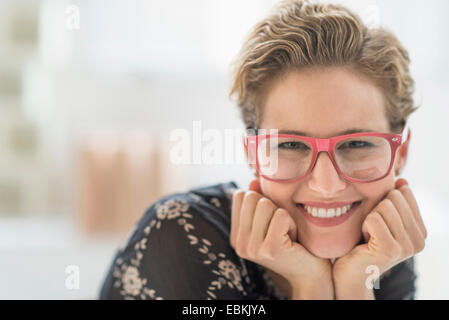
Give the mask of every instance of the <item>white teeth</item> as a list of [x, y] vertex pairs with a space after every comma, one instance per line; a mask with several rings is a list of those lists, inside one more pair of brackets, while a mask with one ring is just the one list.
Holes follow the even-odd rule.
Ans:
[[337, 208], [336, 211], [336, 215], [337, 217], [341, 215], [341, 208]]
[[327, 217], [326, 209], [320, 208], [318, 210], [318, 216], [321, 217]]
[[349, 211], [353, 204], [354, 203], [347, 205], [340, 208], [334, 208], [328, 209], [305, 206], [304, 207], [308, 213], [315, 217], [326, 218], [338, 217], [339, 216], [344, 214], [348, 211]]

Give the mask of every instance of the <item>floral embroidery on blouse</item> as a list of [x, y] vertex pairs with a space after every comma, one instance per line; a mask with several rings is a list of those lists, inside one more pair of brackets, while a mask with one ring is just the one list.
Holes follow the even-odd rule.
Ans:
[[[211, 241], [205, 238], [200, 239], [192, 233], [196, 228], [190, 221], [194, 215], [188, 212], [190, 206], [186, 201], [175, 199], [170, 199], [156, 205], [156, 219], [151, 221], [149, 225], [144, 228], [144, 235], [148, 236], [153, 228], [160, 229], [162, 224], [166, 220], [177, 219], [178, 225], [186, 232], [186, 238], [192, 246], [198, 247], [197, 249], [204, 257], [203, 263], [208, 265], [215, 266], [210, 271], [217, 276], [210, 284], [207, 289], [208, 299], [217, 299], [216, 293], [226, 285], [248, 295], [242, 285], [242, 281], [250, 282], [245, 265], [240, 258], [240, 269], [221, 252], [217, 253], [213, 251]], [[117, 288], [122, 288], [119, 293], [126, 299], [133, 299], [137, 297], [144, 299], [162, 299], [155, 290], [148, 287], [148, 279], [142, 277], [139, 273], [140, 262], [143, 256], [142, 250], [146, 249], [147, 245], [147, 238], [145, 237], [134, 245], [135, 253], [135, 257], [130, 259], [129, 264], [124, 262], [121, 258], [116, 259], [113, 276], [116, 280], [114, 286]], [[219, 208], [220, 206], [219, 200], [214, 198], [210, 201]], [[193, 200], [199, 202], [198, 196], [192, 196]]]

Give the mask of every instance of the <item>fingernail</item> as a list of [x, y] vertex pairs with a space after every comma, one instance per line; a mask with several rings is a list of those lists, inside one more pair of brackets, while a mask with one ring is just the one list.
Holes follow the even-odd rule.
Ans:
[[259, 183], [257, 179], [255, 179], [251, 181], [249, 185], [249, 190], [257, 191], [259, 189], [258, 186], [259, 186], [258, 183]]
[[399, 178], [397, 182], [396, 180], [396, 188], [399, 188], [405, 185], [408, 185], [407, 179], [406, 181], [404, 178], [400, 178], [400, 180]]

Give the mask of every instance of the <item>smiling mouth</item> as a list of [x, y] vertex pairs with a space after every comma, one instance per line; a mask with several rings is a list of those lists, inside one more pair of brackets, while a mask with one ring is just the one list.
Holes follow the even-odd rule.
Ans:
[[357, 201], [347, 205], [336, 208], [325, 208], [313, 207], [299, 203], [295, 204], [301, 208], [312, 217], [317, 218], [327, 219], [336, 218], [347, 215], [349, 213], [353, 212], [353, 209], [359, 205], [362, 201]]

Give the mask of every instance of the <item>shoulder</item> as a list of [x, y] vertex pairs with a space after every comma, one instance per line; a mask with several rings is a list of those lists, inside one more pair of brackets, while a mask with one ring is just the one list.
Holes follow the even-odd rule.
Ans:
[[127, 242], [132, 241], [133, 236], [143, 233], [148, 234], [151, 228], [160, 229], [163, 223], [166, 227], [180, 225], [186, 232], [195, 228], [194, 224], [195, 222], [211, 224], [220, 232], [229, 232], [230, 221], [232, 194], [238, 187], [234, 181], [220, 183], [192, 188], [184, 192], [180, 192], [169, 194], [160, 198], [150, 205], [136, 225]]
[[251, 297], [254, 290], [254, 281], [250, 280], [252, 272], [246, 261], [237, 256], [229, 243], [230, 221], [230, 204], [233, 192], [238, 186], [233, 182], [193, 188], [186, 192], [170, 194], [161, 198], [151, 205], [146, 211], [129, 238], [117, 253], [102, 290], [100, 296], [107, 299], [118, 298], [182, 299], [186, 298], [199, 299], [241, 299]]
[[226, 214], [230, 214], [232, 198], [233, 192], [238, 189], [237, 184], [233, 181], [228, 181], [230, 182], [221, 183], [205, 186], [200, 186], [189, 190], [185, 195], [195, 204], [199, 205], [204, 208], [210, 207], [211, 208], [219, 208], [215, 211], [222, 211]]

